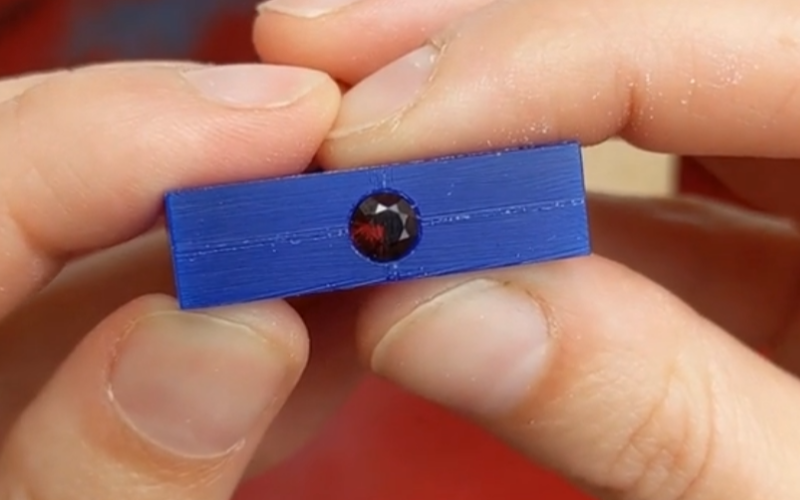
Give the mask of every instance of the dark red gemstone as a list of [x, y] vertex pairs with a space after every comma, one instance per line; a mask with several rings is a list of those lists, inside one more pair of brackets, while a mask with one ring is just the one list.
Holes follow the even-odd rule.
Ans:
[[419, 237], [419, 226], [418, 217], [411, 203], [401, 195], [393, 192], [380, 192], [363, 199], [353, 213], [350, 222], [350, 236], [355, 249], [371, 260], [379, 262], [389, 262], [397, 260], [409, 254], [417, 244]]

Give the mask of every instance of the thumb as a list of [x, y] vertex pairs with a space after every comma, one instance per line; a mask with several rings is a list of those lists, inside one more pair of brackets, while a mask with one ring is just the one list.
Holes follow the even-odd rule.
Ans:
[[179, 312], [171, 299], [157, 296], [142, 299], [118, 310], [94, 329], [20, 418], [8, 438], [0, 456], [0, 499], [81, 500], [89, 498], [127, 500], [221, 500], [230, 498], [261, 436], [287, 397], [299, 377], [307, 356], [306, 332], [299, 318], [286, 303], [259, 304], [200, 313]]
[[[319, 156], [326, 167], [337, 168], [386, 163], [505, 147], [514, 144], [539, 144], [573, 137], [588, 146], [618, 135], [640, 147], [677, 154], [789, 158], [800, 156], [800, 147], [794, 138], [800, 111], [796, 80], [799, 60], [783, 46], [797, 43], [785, 33], [795, 33], [800, 4], [778, 0], [686, 0], [546, 1], [514, 0], [492, 3], [465, 16], [434, 37], [434, 41], [383, 66], [346, 92], [334, 127]], [[388, 44], [363, 35], [362, 45]]]
[[635, 500], [747, 500], [755, 498], [787, 499], [800, 497], [799, 459], [800, 435], [795, 429], [800, 415], [800, 389], [796, 381], [736, 341], [655, 284], [612, 262], [595, 257], [474, 276], [418, 282], [377, 290], [361, 317], [360, 344], [375, 371], [412, 391], [474, 418], [514, 447], [575, 480], [603, 498]]

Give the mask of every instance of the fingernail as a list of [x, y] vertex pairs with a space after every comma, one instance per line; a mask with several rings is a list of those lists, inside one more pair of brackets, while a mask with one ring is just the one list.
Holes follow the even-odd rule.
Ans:
[[298, 17], [311, 18], [320, 17], [335, 12], [361, 0], [268, 0], [257, 5], [257, 10], [262, 13], [266, 11], [273, 11], [279, 13]]
[[399, 116], [414, 103], [432, 77], [439, 51], [431, 46], [425, 46], [391, 63], [353, 87], [343, 97], [338, 118], [329, 137], [336, 138], [351, 134], [380, 124]]
[[547, 322], [538, 305], [528, 293], [513, 286], [486, 280], [470, 282], [448, 291], [423, 304], [391, 328], [374, 349], [371, 361], [373, 369], [379, 374], [422, 396], [454, 409], [488, 417], [512, 411], [522, 403], [543, 370], [547, 357], [550, 336]]
[[286, 106], [298, 100], [322, 83], [326, 76], [318, 71], [295, 67], [258, 64], [242, 64], [207, 67], [185, 71], [183, 75], [201, 94], [212, 100], [228, 105], [246, 107], [263, 107], [268, 108]]
[[119, 356], [111, 374], [110, 389], [113, 399], [123, 418], [133, 429], [150, 442], [176, 454], [186, 456], [217, 456], [227, 452], [241, 443], [276, 398], [287, 375], [287, 362], [267, 341], [245, 325], [211, 315], [180, 312], [163, 312], [150, 315], [139, 321], [120, 346]]

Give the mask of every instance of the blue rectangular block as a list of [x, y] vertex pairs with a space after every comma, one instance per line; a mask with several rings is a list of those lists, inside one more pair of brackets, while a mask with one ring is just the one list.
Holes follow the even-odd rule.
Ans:
[[[580, 145], [566, 143], [547, 146], [522, 148], [345, 171], [308, 174], [283, 178], [170, 192], [166, 198], [166, 211], [178, 297], [181, 307], [191, 309], [345, 289], [394, 281], [474, 271], [587, 255], [590, 250]], [[401, 205], [383, 204], [385, 215], [395, 226], [375, 222], [351, 227], [351, 218], [362, 200], [377, 192], [395, 193], [409, 202], [410, 210], [390, 213]], [[380, 247], [402, 231], [409, 253], [395, 260], [376, 261], [358, 252], [355, 241]], [[400, 213], [408, 215], [402, 227]]]

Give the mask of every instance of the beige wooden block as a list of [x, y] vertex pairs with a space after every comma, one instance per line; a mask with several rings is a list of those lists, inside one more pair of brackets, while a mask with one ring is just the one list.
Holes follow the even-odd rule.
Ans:
[[591, 191], [608, 193], [658, 196], [673, 193], [674, 187], [675, 169], [669, 157], [636, 149], [621, 141], [611, 141], [584, 150], [585, 175], [587, 187]]

